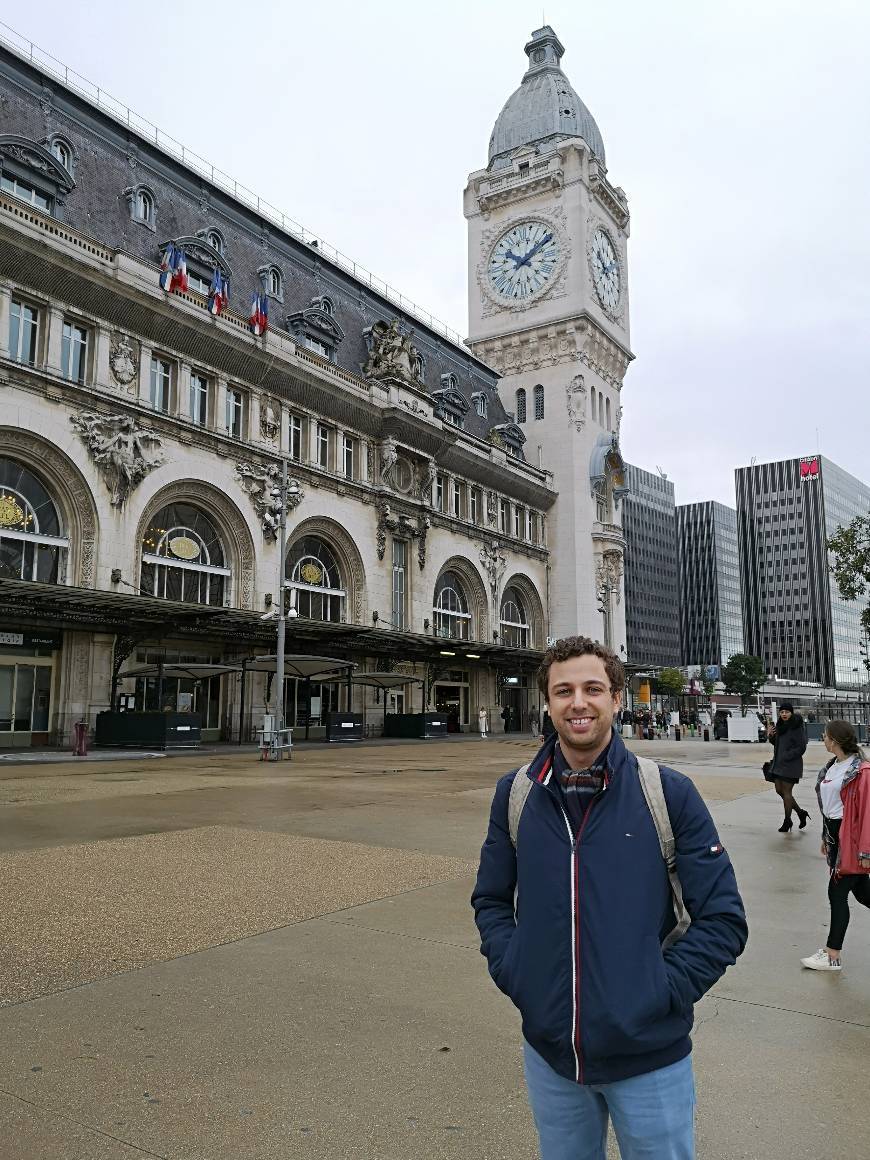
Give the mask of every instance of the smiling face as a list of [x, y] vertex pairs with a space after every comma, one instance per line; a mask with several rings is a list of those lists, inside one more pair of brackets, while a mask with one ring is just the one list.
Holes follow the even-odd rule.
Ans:
[[558, 734], [563, 755], [572, 768], [587, 768], [609, 743], [614, 716], [621, 704], [621, 692], [613, 692], [603, 661], [593, 654], [586, 654], [551, 664], [548, 680], [548, 700], [550, 717]]

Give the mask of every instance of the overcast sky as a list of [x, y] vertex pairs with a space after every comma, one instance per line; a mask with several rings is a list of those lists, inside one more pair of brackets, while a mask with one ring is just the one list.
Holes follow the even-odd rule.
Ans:
[[[629, 461], [649, 469], [660, 466], [676, 484], [677, 503], [712, 498], [732, 504], [734, 466], [820, 451], [868, 482], [870, 325], [870, 149], [868, 145], [870, 5], [862, 2], [643, 0], [589, 4], [550, 1], [544, 13], [566, 47], [563, 68], [602, 129], [611, 181], [627, 190], [632, 217], [629, 253], [633, 363], [624, 382], [623, 452]], [[428, 6], [393, 0], [332, 0], [328, 3], [153, 0], [147, 6], [92, 0], [84, 10], [64, 0], [44, 0], [36, 9], [18, 6], [4, 18], [35, 42], [466, 334], [466, 231], [461, 198], [468, 172], [485, 166], [492, 123], [525, 71], [524, 44], [543, 17], [539, 4], [445, 0]]]

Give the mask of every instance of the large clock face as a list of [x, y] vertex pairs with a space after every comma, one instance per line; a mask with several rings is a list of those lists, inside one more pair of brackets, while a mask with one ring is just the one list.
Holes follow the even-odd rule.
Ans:
[[591, 263], [593, 280], [596, 292], [602, 304], [607, 310], [615, 311], [619, 303], [620, 295], [620, 270], [619, 261], [613, 244], [609, 236], [600, 228], [594, 232], [591, 243]]
[[507, 302], [519, 302], [527, 300], [542, 290], [549, 282], [558, 265], [561, 249], [559, 241], [553, 228], [540, 221], [533, 220], [514, 225], [499, 238], [492, 250], [488, 265], [489, 282], [496, 295]]

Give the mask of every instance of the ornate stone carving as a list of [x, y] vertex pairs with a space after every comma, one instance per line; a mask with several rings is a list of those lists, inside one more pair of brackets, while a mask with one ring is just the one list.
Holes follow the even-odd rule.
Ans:
[[126, 336], [120, 335], [113, 341], [110, 349], [109, 366], [114, 379], [120, 386], [127, 386], [136, 378], [139, 363], [136, 351]]
[[370, 441], [366, 441], [366, 448], [367, 478], [369, 483], [374, 482], [375, 459], [374, 444]]
[[406, 383], [415, 383], [414, 366], [417, 355], [416, 348], [412, 345], [408, 336], [401, 333], [398, 319], [394, 319], [389, 323], [378, 321], [364, 332], [368, 350], [368, 358], [363, 367], [363, 374], [367, 377], [382, 380], [396, 379]]
[[429, 413], [425, 407], [424, 407], [415, 399], [410, 400], [406, 398], [401, 398], [400, 401], [401, 405], [408, 409], [411, 413], [423, 416], [428, 418]]
[[102, 416], [92, 412], [84, 411], [69, 419], [90, 452], [95, 464], [99, 467], [110, 490], [112, 507], [122, 507], [130, 493], [148, 473], [165, 462], [165, 457], [158, 451], [162, 446], [162, 438], [155, 432], [137, 426], [134, 418], [124, 415]]
[[498, 499], [495, 492], [489, 491], [487, 494], [487, 502], [486, 517], [489, 525], [495, 527], [497, 523], [498, 515]]
[[[281, 479], [281, 468], [276, 464], [262, 465], [242, 462], [236, 465], [236, 477], [249, 497], [260, 522], [265, 540], [272, 542], [276, 540], [280, 523], [280, 496], [272, 493], [280, 489]], [[305, 497], [297, 479], [290, 479], [288, 483], [296, 483], [297, 489], [295, 493], [288, 494], [287, 501], [288, 510], [293, 510]]]
[[417, 490], [419, 497], [424, 505], [431, 505], [432, 499], [432, 487], [436, 478], [437, 470], [434, 460], [430, 459], [419, 465], [418, 472], [418, 486]]
[[623, 408], [620, 404], [616, 410], [615, 425], [615, 433], [618, 440], [621, 430], [621, 423], [623, 415]]
[[576, 375], [566, 387], [567, 403], [567, 409], [570, 422], [573, 423], [578, 433], [585, 427], [587, 394], [583, 375]]
[[392, 486], [392, 478], [395, 467], [398, 461], [398, 452], [396, 443], [393, 438], [388, 436], [380, 445], [380, 478], [382, 483], [386, 486]]
[[498, 541], [493, 539], [489, 544], [481, 546], [479, 556], [490, 586], [490, 591], [494, 616], [498, 611], [498, 603], [499, 585], [507, 566], [507, 560]]
[[394, 511], [389, 502], [381, 498], [376, 504], [378, 519], [376, 534], [376, 547], [378, 559], [383, 560], [386, 548], [387, 533], [398, 539], [407, 541], [419, 538], [418, 555], [421, 569], [425, 567], [426, 549], [426, 536], [431, 523], [427, 514], [414, 515], [408, 512]]
[[262, 437], [266, 440], [274, 442], [280, 434], [280, 404], [268, 396], [262, 396], [260, 403], [260, 430]]
[[605, 598], [611, 594], [615, 594], [617, 605], [621, 600], [621, 583], [623, 572], [623, 558], [621, 553], [615, 550], [609, 550], [604, 552], [596, 568], [596, 591], [599, 598]]

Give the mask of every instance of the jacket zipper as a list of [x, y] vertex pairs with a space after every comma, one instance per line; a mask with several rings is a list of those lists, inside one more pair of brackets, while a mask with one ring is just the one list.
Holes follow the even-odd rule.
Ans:
[[596, 795], [589, 804], [575, 839], [566, 811], [560, 802], [560, 808], [568, 831], [571, 849], [572, 961], [573, 1002], [572, 1007], [572, 1046], [575, 1062], [575, 1081], [581, 1084], [584, 1082], [584, 1075], [580, 1021], [581, 1015], [581, 1002], [580, 998], [582, 975], [581, 958], [579, 858], [578, 853], [580, 841], [590, 814], [599, 795]]

